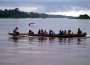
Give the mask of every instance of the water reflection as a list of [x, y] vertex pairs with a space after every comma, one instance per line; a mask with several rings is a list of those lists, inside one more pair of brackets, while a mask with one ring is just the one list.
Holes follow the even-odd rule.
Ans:
[[58, 38], [59, 40], [59, 42], [70, 43], [72, 42], [73, 38]]
[[49, 37], [49, 43], [54, 43], [55, 39], [55, 37]]
[[80, 38], [77, 38], [77, 44], [80, 44], [81, 40]]
[[9, 41], [18, 42], [19, 38], [20, 37], [9, 37]]
[[42, 36], [40, 36], [39, 38], [38, 36], [38, 41], [41, 42], [46, 42], [47, 38]]
[[79, 44], [80, 45], [82, 41], [85, 41], [87, 39], [84, 37], [82, 38], [78, 37], [77, 40], [77, 44]]
[[35, 39], [35, 37], [29, 37], [29, 42], [33, 42]]
[[28, 39], [24, 36], [19, 36], [21, 37], [17, 36], [11, 36], [13, 37], [9, 37], [8, 40], [14, 43], [15, 48], [16, 47], [20, 41], [21, 40], [25, 41], [23, 40]]
[[9, 37], [9, 41], [12, 41], [16, 43], [20, 41], [18, 40], [25, 40], [26, 39], [30, 41], [28, 42], [36, 42], [37, 41], [38, 42], [51, 43], [59, 42], [61, 44], [69, 43], [76, 42], [76, 44], [80, 44], [82, 41], [83, 40], [86, 38], [79, 38], [81, 37], [75, 38], [61, 38], [49, 37], [45, 37], [41, 36], [39, 37]]

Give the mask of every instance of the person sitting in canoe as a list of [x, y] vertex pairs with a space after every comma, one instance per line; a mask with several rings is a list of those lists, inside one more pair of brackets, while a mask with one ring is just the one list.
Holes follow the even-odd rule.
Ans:
[[18, 34], [19, 34], [18, 29], [18, 27], [16, 27], [13, 31], [13, 33]]
[[45, 29], [44, 34], [48, 34], [46, 30]]
[[62, 31], [60, 30], [59, 29], [59, 34], [62, 35]]
[[38, 34], [44, 34], [44, 33], [43, 29], [39, 29]]
[[38, 34], [48, 34], [46, 30], [41, 30], [43, 29], [40, 30], [39, 28]]
[[41, 29], [40, 34], [44, 35], [44, 31], [45, 30]]
[[77, 34], [82, 34], [82, 30], [81, 32], [80, 28], [78, 28]]
[[41, 30], [39, 28], [38, 34], [41, 34]]
[[29, 29], [29, 34], [34, 34], [34, 32], [30, 30]]
[[65, 35], [66, 33], [66, 31], [60, 30], [59, 31], [60, 36], [61, 35]]
[[71, 34], [71, 30], [68, 30], [68, 34]]
[[56, 34], [51, 30], [49, 30], [49, 34], [51, 35]]

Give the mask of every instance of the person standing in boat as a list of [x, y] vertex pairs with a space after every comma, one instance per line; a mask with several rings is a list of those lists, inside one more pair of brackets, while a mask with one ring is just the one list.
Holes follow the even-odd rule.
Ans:
[[13, 31], [13, 33], [18, 34], [19, 34], [18, 29], [18, 27], [16, 27]]
[[80, 28], [78, 28], [77, 34], [82, 34], [82, 30], [81, 32]]

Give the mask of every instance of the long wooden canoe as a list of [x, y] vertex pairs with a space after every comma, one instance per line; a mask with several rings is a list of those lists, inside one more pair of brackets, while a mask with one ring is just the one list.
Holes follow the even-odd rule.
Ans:
[[22, 36], [26, 35], [31, 36], [38, 36], [51, 37], [85, 37], [86, 35], [86, 33], [80, 34], [67, 34], [63, 35], [57, 34], [49, 35], [51, 34], [34, 34], [22, 33], [17, 34], [13, 33], [8, 33], [9, 35], [16, 36]]

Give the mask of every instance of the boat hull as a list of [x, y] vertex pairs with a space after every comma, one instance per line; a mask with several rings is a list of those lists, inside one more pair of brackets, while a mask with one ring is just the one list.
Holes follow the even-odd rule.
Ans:
[[38, 36], [51, 37], [66, 37], [64, 38], [71, 37], [85, 37], [87, 35], [85, 33], [81, 34], [68, 34], [64, 35], [56, 34], [52, 35], [48, 34], [34, 34], [22, 33], [17, 34], [13, 33], [8, 33], [9, 35], [16, 36], [22, 36], [26, 35], [31, 36]]

